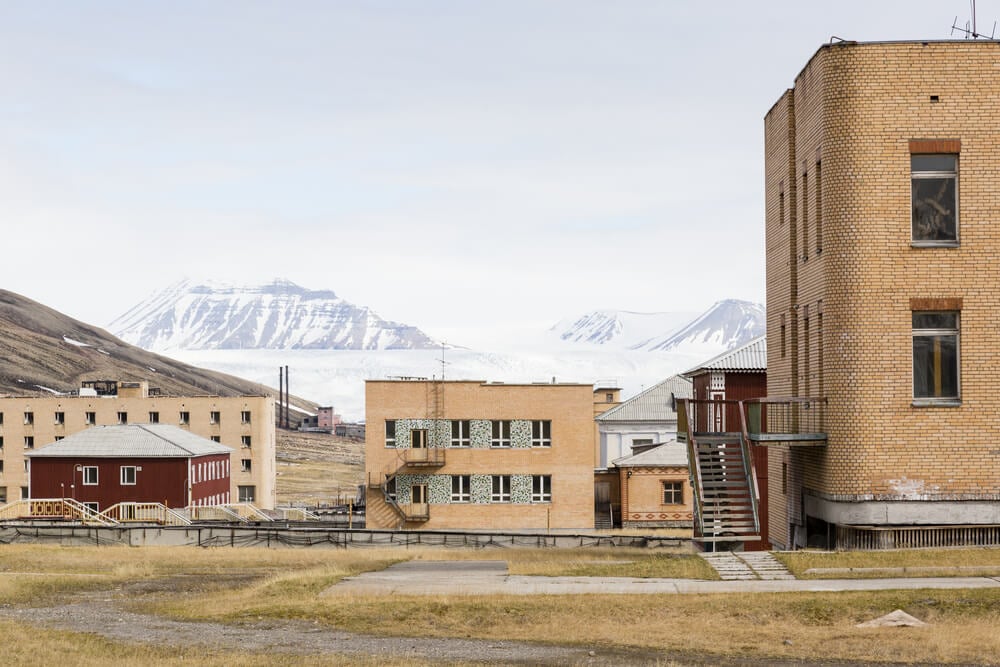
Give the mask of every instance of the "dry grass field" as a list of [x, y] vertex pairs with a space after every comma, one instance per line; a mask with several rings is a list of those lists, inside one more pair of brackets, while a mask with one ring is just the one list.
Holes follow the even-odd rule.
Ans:
[[[0, 550], [0, 629], [20, 638], [7, 658], [15, 664], [105, 664], [113, 659], [131, 664], [424, 664], [408, 655], [407, 645], [431, 637], [444, 648], [462, 640], [485, 650], [508, 642], [526, 641], [538, 646], [582, 647], [615, 659], [594, 664], [777, 664], [785, 660], [827, 665], [838, 660], [853, 663], [1000, 664], [1000, 593], [995, 590], [926, 590], [879, 592], [687, 595], [439, 596], [367, 596], [320, 593], [344, 577], [410, 558], [484, 558], [484, 552], [422, 549], [331, 550], [80, 547], [5, 545]], [[689, 554], [627, 549], [490, 550], [487, 557], [507, 560], [512, 573], [702, 576], [700, 559]], [[859, 628], [855, 625], [899, 608], [931, 624], [922, 628]], [[361, 642], [397, 641], [395, 652], [373, 647], [370, 654], [344, 653]], [[342, 650], [330, 649], [326, 636], [345, 632]], [[473, 655], [434, 664], [469, 664], [481, 661]], [[184, 638], [195, 627], [197, 643]]]
[[981, 548], [942, 548], [936, 549], [841, 552], [810, 551], [782, 552], [774, 554], [797, 578], [810, 579], [833, 578], [876, 578], [890, 576], [918, 577], [923, 576], [1000, 576], [1000, 548], [985, 547]]
[[364, 474], [363, 451], [364, 443], [321, 433], [302, 433], [278, 429], [277, 433], [276, 454], [276, 497], [278, 506], [295, 505], [341, 505], [354, 498], [357, 485], [363, 482]]

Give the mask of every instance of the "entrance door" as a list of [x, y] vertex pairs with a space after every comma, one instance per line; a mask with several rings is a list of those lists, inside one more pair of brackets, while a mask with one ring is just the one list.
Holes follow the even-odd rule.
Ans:
[[721, 402], [711, 404], [710, 413], [710, 418], [709, 431], [721, 433], [726, 431], [725, 403], [720, 403], [725, 400], [725, 392], [710, 392], [710, 401], [719, 401]]
[[427, 488], [425, 484], [416, 484], [411, 486], [411, 502], [409, 516], [410, 520], [426, 520], [429, 516], [429, 506], [427, 503]]

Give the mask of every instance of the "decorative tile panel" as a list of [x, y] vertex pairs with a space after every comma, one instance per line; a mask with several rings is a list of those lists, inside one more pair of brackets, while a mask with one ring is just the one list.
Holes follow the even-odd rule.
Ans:
[[511, 502], [517, 504], [525, 504], [531, 502], [532, 481], [532, 475], [511, 475]]
[[396, 424], [396, 449], [407, 449], [411, 447], [411, 430], [426, 430], [428, 435], [428, 447], [447, 447], [450, 443], [451, 426], [449, 420], [417, 419], [397, 419]]
[[475, 449], [489, 449], [492, 435], [491, 423], [490, 420], [471, 420], [470, 425], [470, 435], [471, 447]]
[[511, 420], [511, 434], [512, 448], [531, 448], [531, 443], [532, 425], [530, 420]]
[[471, 500], [472, 503], [489, 503], [492, 491], [492, 484], [491, 475], [472, 475], [470, 480]]

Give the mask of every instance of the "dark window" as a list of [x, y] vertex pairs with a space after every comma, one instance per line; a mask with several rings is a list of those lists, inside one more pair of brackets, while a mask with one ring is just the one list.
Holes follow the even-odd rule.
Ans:
[[238, 486], [238, 494], [239, 502], [255, 502], [255, 486], [251, 485], [246, 486]]
[[54, 412], [54, 425], [65, 425], [65, 413], [61, 411]]
[[185, 425], [189, 424], [190, 420], [190, 413], [187, 411], [180, 411], [179, 416], [179, 425]]
[[454, 475], [451, 477], [452, 485], [451, 502], [469, 502], [471, 498], [471, 493], [470, 489], [471, 483], [471, 475]]
[[33, 412], [24, 412], [24, 425], [33, 425], [34, 418], [33, 417]]
[[665, 481], [662, 483], [663, 493], [663, 504], [674, 505], [678, 505], [683, 504], [683, 482], [679, 481]]
[[532, 502], [551, 502], [552, 497], [551, 482], [551, 475], [532, 475]]
[[251, 411], [241, 411], [241, 424], [251, 424]]
[[251, 435], [242, 435], [241, 438], [241, 443], [242, 447], [247, 448], [251, 447]]
[[385, 446], [388, 448], [396, 448], [396, 420], [386, 420], [385, 425]]
[[216, 411], [210, 411], [210, 424], [215, 425], [220, 424], [221, 419], [220, 412]]
[[467, 447], [471, 446], [470, 433], [470, 428], [471, 424], [469, 420], [453, 420], [451, 423], [451, 447]]
[[510, 424], [510, 420], [493, 420], [491, 423], [491, 447], [511, 447]]
[[128, 419], [127, 412], [119, 411], [117, 414], [117, 420], [118, 424], [122, 425], [128, 423]]
[[85, 425], [91, 425], [95, 424], [96, 420], [96, 416], [95, 412], [87, 411], [89, 412], [85, 412]]
[[159, 423], [159, 412], [153, 411], [149, 411], [149, 423], [154, 424]]
[[510, 475], [492, 475], [492, 481], [491, 502], [510, 502], [511, 498], [510, 489]]
[[241, 459], [241, 472], [245, 472], [247, 473], [251, 472], [252, 468], [252, 463], [251, 459]]
[[957, 400], [959, 396], [959, 314], [955, 312], [912, 312], [913, 360], [913, 395], [915, 399], [930, 399]]
[[24, 436], [24, 449], [34, 449], [34, 436]]
[[547, 420], [537, 420], [532, 422], [532, 447], [551, 447], [551, 421]]
[[82, 481], [83, 485], [98, 485], [98, 466], [84, 466], [82, 469]]
[[120, 485], [136, 485], [136, 473], [137, 469], [136, 466], [120, 466]]
[[957, 155], [911, 155], [912, 242], [919, 245], [933, 245], [938, 244], [953, 245], [958, 242], [958, 232]]

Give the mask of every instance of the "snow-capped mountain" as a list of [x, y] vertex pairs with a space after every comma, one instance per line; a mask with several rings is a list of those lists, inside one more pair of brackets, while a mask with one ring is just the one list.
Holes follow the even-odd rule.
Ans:
[[272, 283], [258, 286], [237, 286], [223, 283], [182, 281], [153, 295], [114, 320], [108, 327], [111, 332], [128, 342], [151, 351], [223, 349], [294, 349], [371, 350], [439, 348], [439, 344], [415, 327], [385, 320], [366, 307], [353, 305], [329, 290], [319, 291], [308, 290], [286, 280], [275, 279]]
[[695, 313], [679, 312], [640, 313], [614, 310], [598, 310], [586, 313], [576, 318], [572, 318], [561, 321], [551, 328], [550, 332], [563, 341], [573, 343], [587, 343], [625, 349], [631, 348], [655, 337], [665, 335], [678, 330], [691, 321]]
[[636, 345], [631, 349], [654, 351], [671, 351], [679, 348], [690, 349], [702, 345], [717, 347], [722, 351], [733, 348], [765, 333], [765, 310], [763, 305], [742, 300], [725, 300], [716, 303], [704, 313], [680, 329], [669, 334], [650, 338]]

